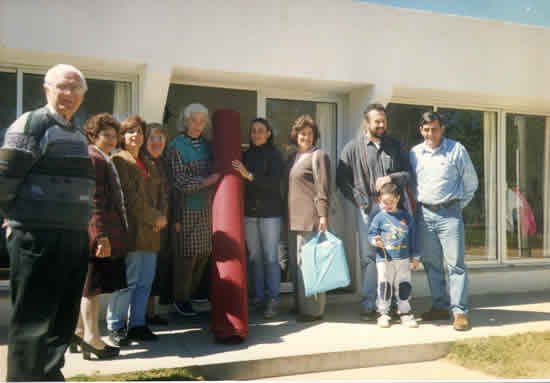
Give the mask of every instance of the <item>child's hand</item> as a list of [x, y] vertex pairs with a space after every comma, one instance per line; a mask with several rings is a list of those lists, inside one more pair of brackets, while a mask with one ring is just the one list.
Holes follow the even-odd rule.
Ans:
[[411, 269], [413, 270], [417, 270], [417, 269], [419, 265], [419, 261], [418, 259], [414, 259], [412, 260]]
[[375, 236], [372, 241], [374, 245], [375, 246], [380, 248], [384, 248], [384, 241], [383, 241], [381, 236], [377, 235], [379, 236]]

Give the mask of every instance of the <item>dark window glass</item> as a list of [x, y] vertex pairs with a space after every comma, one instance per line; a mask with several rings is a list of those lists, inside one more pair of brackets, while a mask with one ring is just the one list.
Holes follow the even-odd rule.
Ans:
[[8, 127], [16, 118], [16, 99], [17, 95], [16, 74], [15, 72], [0, 72], [0, 90], [1, 88], [0, 97], [0, 130]]

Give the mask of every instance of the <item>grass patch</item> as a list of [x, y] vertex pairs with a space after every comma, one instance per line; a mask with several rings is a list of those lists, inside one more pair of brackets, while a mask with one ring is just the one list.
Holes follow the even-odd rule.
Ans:
[[455, 342], [446, 358], [466, 368], [480, 371], [496, 377], [515, 379], [520, 378], [550, 378], [550, 331], [543, 332], [530, 332], [508, 336], [492, 336], [485, 338], [474, 338]]
[[198, 367], [191, 367], [187, 368], [177, 368], [155, 369], [144, 371], [138, 371], [106, 375], [97, 374], [89, 375], [77, 375], [66, 379], [69, 381], [131, 381], [201, 381], [205, 379], [200, 375]]

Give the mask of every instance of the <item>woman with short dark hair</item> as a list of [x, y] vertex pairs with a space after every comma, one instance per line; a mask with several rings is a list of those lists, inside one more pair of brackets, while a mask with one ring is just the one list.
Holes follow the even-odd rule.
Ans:
[[141, 341], [157, 340], [157, 336], [148, 328], [145, 321], [146, 309], [152, 283], [155, 275], [157, 254], [160, 248], [160, 231], [167, 225], [167, 202], [160, 201], [167, 198], [167, 193], [157, 193], [154, 185], [158, 177], [158, 170], [154, 164], [139, 155], [143, 143], [146, 130], [146, 122], [135, 114], [121, 123], [119, 146], [121, 150], [112, 155], [112, 159], [119, 173], [127, 211], [129, 232], [127, 245], [128, 249], [126, 260], [126, 274], [128, 282], [128, 288], [120, 290], [112, 294], [111, 301], [107, 315], [107, 323], [110, 334], [110, 340], [117, 345], [127, 345], [130, 339]]
[[325, 292], [316, 296], [306, 297], [303, 280], [298, 268], [300, 262], [302, 247], [319, 231], [326, 231], [328, 227], [329, 199], [330, 195], [330, 160], [327, 154], [315, 145], [320, 135], [316, 122], [308, 115], [302, 115], [296, 119], [291, 129], [290, 140], [297, 148], [297, 152], [290, 156], [287, 163], [287, 182], [288, 218], [289, 230], [297, 235], [296, 253], [290, 251], [290, 270], [293, 277], [296, 307], [299, 320], [308, 321], [321, 319], [324, 313], [326, 298]]
[[99, 294], [111, 293], [127, 287], [124, 258], [126, 254], [127, 220], [123, 196], [118, 173], [108, 154], [116, 148], [120, 124], [108, 112], [93, 116], [87, 120], [84, 126], [84, 130], [89, 142], [88, 151], [95, 171], [96, 181], [94, 195], [94, 204], [93, 213], [88, 229], [90, 248], [90, 257], [81, 302], [79, 318], [74, 341], [70, 348], [70, 352], [76, 352], [79, 345], [81, 347], [84, 359], [90, 359], [90, 355], [94, 354], [99, 360], [114, 357], [119, 354], [119, 348], [106, 345], [101, 339], [98, 326], [99, 300]]

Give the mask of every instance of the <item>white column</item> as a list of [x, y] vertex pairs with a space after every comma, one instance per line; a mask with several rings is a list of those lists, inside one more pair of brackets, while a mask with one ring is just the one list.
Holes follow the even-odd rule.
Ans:
[[172, 74], [172, 70], [171, 66], [165, 64], [152, 62], [144, 66], [139, 76], [138, 103], [138, 112], [147, 122], [157, 122], [162, 123], [162, 120]]

